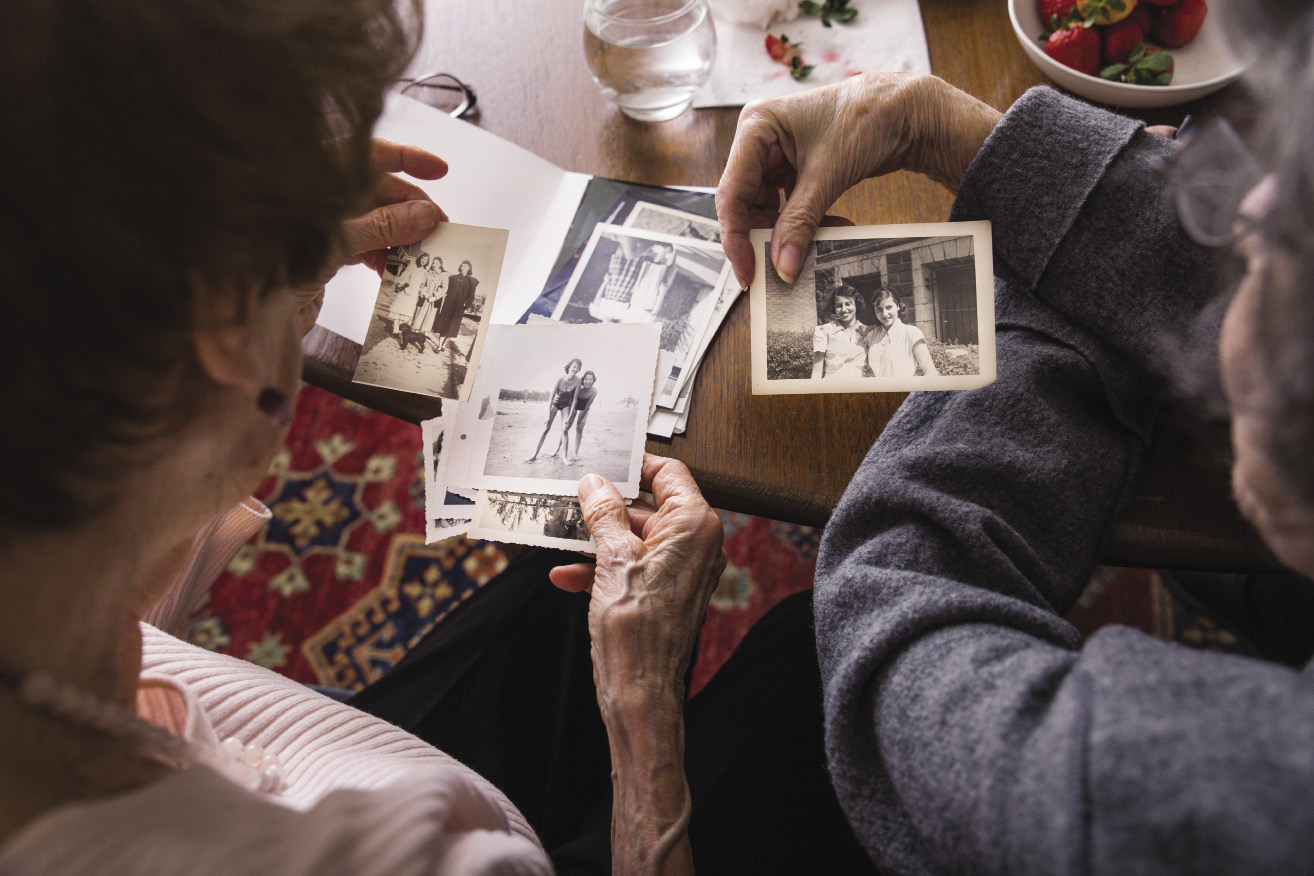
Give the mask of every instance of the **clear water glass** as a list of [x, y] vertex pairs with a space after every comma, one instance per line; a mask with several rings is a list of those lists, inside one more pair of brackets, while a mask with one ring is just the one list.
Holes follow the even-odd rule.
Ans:
[[647, 122], [664, 121], [680, 115], [691, 103], [694, 95], [710, 78], [717, 42], [707, 0], [584, 0], [584, 52], [592, 77], [605, 98], [617, 104], [628, 117]]

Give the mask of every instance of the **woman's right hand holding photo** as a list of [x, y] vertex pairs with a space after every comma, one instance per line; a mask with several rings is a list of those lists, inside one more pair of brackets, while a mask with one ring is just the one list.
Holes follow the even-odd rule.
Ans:
[[598, 698], [610, 742], [613, 776], [612, 850], [614, 873], [690, 873], [693, 867], [687, 831], [691, 807], [683, 760], [685, 679], [710, 597], [724, 568], [723, 527], [682, 462], [646, 454], [640, 483], [653, 494], [655, 506], [637, 499], [627, 507], [615, 486], [594, 474], [582, 479], [579, 491], [584, 518], [597, 545], [596, 565], [579, 564], [552, 569], [552, 582], [566, 591], [590, 590], [589, 625]]

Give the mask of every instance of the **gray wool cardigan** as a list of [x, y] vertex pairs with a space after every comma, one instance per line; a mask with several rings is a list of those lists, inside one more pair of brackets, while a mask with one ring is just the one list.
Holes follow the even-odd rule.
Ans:
[[998, 380], [980, 391], [912, 394], [863, 461], [824, 533], [816, 577], [816, 627], [825, 698], [827, 754], [839, 800], [870, 855], [890, 873], [1031, 874], [1294, 873], [1314, 871], [1314, 677], [1271, 663], [1177, 647], [1125, 628], [1106, 628], [1084, 642], [1062, 618], [1078, 596], [1131, 488], [1163, 394], [1161, 338], [1196, 322], [1220, 293], [1221, 256], [1190, 243], [1181, 232], [1157, 171], [1176, 144], [1145, 132], [1139, 123], [1041, 89], [1031, 90], [1011, 109], [972, 162], [950, 218], [992, 220], [996, 282]]

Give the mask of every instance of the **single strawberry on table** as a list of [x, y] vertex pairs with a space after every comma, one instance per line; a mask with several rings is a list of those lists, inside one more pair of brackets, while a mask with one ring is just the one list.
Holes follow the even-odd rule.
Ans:
[[786, 35], [782, 34], [778, 37], [768, 33], [765, 40], [765, 47], [768, 54], [773, 60], [789, 68], [791, 76], [797, 80], [803, 79], [814, 69], [813, 65], [808, 65], [803, 62], [801, 50], [801, 43], [792, 43]]
[[1181, 47], [1194, 38], [1200, 29], [1208, 11], [1205, 0], [1181, 0], [1177, 4], [1158, 11], [1151, 33], [1156, 40], [1169, 47]]
[[1050, 34], [1044, 46], [1044, 52], [1058, 62], [1079, 72], [1094, 76], [1098, 74], [1101, 48], [1099, 36], [1093, 28], [1086, 27], [1081, 23], [1074, 23]]

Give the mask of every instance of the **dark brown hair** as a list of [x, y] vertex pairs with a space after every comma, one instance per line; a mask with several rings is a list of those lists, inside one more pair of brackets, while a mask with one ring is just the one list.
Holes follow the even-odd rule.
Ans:
[[231, 294], [237, 307], [251, 290], [315, 281], [337, 239], [343, 219], [365, 207], [376, 176], [370, 161], [370, 131], [382, 107], [383, 93], [415, 49], [415, 29], [387, 0], [8, 0], [0, 6], [0, 116], [6, 123], [7, 159], [0, 163], [0, 186], [11, 221], [0, 248], [0, 325], [4, 325], [8, 412], [0, 421], [0, 451], [7, 463], [0, 487], [0, 539], [22, 529], [63, 527], [84, 520], [113, 499], [116, 480], [149, 443], [192, 417], [198, 372], [188, 335], [198, 319], [198, 295]]

